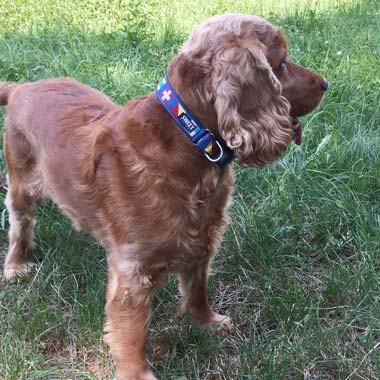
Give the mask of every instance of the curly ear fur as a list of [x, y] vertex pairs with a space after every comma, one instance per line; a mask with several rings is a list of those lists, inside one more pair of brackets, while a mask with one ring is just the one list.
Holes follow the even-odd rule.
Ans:
[[227, 46], [223, 45], [215, 51], [213, 56], [212, 85], [214, 89], [215, 107], [218, 119], [219, 132], [226, 142], [228, 146], [234, 150], [236, 162], [242, 166], [258, 167], [278, 159], [287, 148], [292, 136], [291, 121], [289, 114], [290, 108], [288, 101], [281, 94], [282, 89], [280, 83], [273, 73], [265, 55], [265, 49], [257, 39], [254, 46], [243, 46], [243, 42], [233, 36], [233, 48], [230, 40]]

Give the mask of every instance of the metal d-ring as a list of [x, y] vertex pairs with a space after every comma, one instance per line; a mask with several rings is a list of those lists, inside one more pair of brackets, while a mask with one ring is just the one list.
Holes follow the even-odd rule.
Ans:
[[208, 160], [212, 162], [216, 162], [220, 160], [222, 158], [223, 154], [223, 149], [219, 142], [216, 139], [215, 141], [220, 150], [220, 154], [217, 158], [213, 159], [207, 154], [209, 153], [204, 152], [204, 154]]

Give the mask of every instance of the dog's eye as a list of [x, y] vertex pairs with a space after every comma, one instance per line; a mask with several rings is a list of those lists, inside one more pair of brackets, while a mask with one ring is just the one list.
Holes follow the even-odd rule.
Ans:
[[284, 61], [286, 60], [282, 61], [278, 68], [280, 70], [282, 70], [286, 69], [286, 61]]

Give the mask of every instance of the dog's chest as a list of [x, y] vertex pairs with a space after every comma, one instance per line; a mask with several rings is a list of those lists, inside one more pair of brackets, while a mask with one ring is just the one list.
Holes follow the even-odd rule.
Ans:
[[222, 238], [223, 229], [226, 223], [226, 213], [232, 190], [232, 170], [227, 167], [223, 172], [219, 171], [217, 176], [213, 175], [183, 178], [179, 176], [157, 175], [151, 172], [137, 175], [131, 172], [120, 182], [122, 190], [116, 195], [108, 190], [104, 197], [108, 202], [103, 202], [104, 206], [101, 210], [102, 236], [98, 238], [104, 242], [108, 250], [118, 250], [122, 257], [138, 259], [145, 266], [153, 268], [174, 271], [184, 263], [192, 261], [197, 257], [210, 256], [214, 254]]
[[165, 251], [169, 253], [170, 260], [174, 262], [192, 260], [196, 257], [202, 257], [214, 255], [222, 239], [223, 231], [227, 221], [227, 208], [229, 203], [232, 190], [232, 176], [229, 170], [225, 175], [217, 178], [213, 181], [203, 182], [190, 188], [178, 197], [168, 198], [164, 205], [162, 215], [167, 215], [167, 209], [172, 210], [172, 217], [164, 218], [161, 225], [161, 231], [165, 237], [162, 241], [162, 246], [158, 245], [160, 251]]

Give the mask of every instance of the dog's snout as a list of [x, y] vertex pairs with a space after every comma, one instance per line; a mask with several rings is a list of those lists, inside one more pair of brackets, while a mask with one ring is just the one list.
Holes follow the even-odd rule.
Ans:
[[324, 79], [321, 85], [322, 89], [324, 92], [327, 91], [328, 87], [328, 81], [325, 79]]

